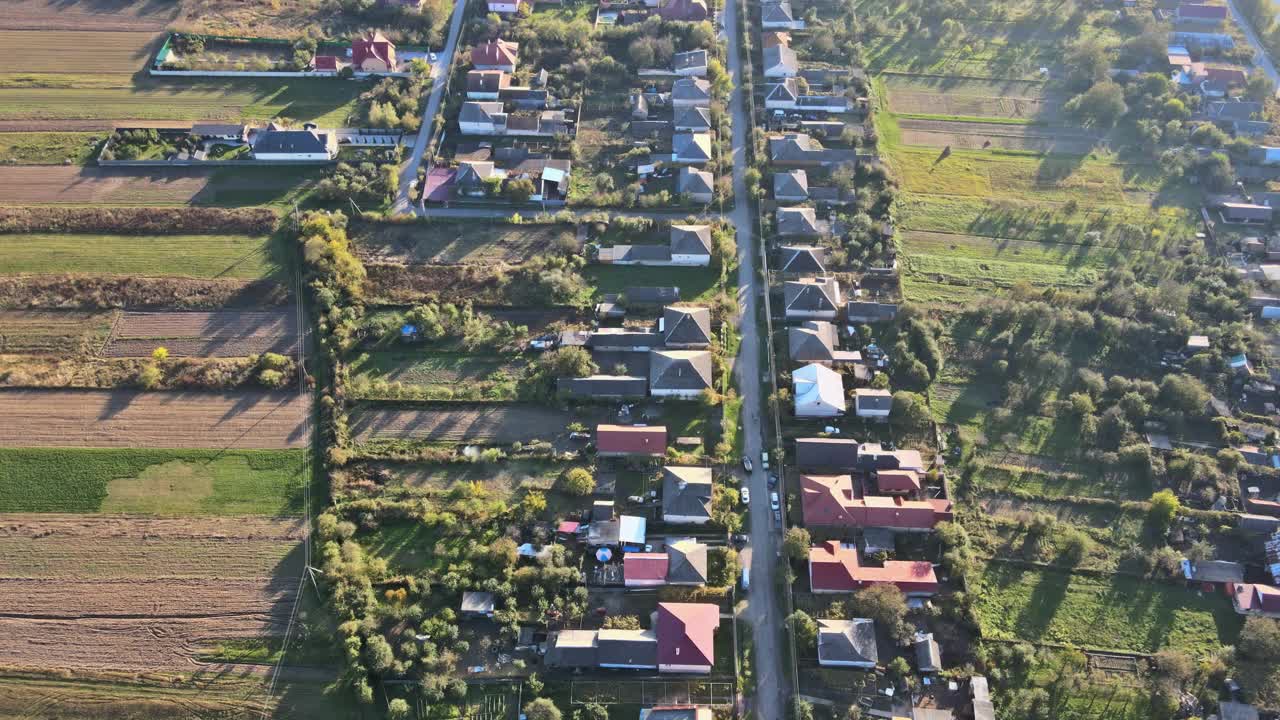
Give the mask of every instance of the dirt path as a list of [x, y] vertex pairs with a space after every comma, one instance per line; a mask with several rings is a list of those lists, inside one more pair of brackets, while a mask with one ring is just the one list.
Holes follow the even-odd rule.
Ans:
[[309, 399], [292, 392], [261, 392], [219, 393], [114, 391], [0, 390], [0, 447], [109, 447], [188, 448], [301, 448], [308, 443], [304, 427]]

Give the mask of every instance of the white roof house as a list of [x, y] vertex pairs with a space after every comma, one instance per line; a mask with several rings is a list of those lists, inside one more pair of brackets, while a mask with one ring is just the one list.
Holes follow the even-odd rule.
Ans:
[[830, 368], [815, 363], [811, 363], [794, 371], [792, 375], [793, 383], [795, 411], [797, 417], [836, 417], [844, 414], [847, 407], [841, 375]]

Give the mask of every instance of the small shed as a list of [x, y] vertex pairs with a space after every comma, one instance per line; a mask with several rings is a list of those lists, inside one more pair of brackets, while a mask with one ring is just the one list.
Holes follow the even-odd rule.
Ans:
[[466, 591], [463, 595], [461, 607], [461, 612], [464, 617], [484, 617], [493, 618], [495, 607], [494, 595], [490, 592]]

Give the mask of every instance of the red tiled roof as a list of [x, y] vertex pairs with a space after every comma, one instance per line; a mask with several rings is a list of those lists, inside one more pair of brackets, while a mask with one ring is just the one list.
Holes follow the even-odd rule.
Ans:
[[393, 68], [394, 64], [392, 57], [394, 53], [394, 45], [381, 34], [376, 32], [360, 38], [352, 43], [352, 56], [353, 64], [359, 68], [366, 59], [375, 58], [386, 64], [389, 68]]
[[631, 426], [603, 425], [597, 426], [596, 440], [598, 452], [661, 456], [666, 454], [667, 432], [665, 426], [647, 426], [641, 427]]
[[562, 521], [557, 527], [557, 532], [565, 534], [572, 534], [577, 532], [580, 527], [580, 523], [575, 521]]
[[1245, 583], [1236, 585], [1233, 589], [1235, 602], [1237, 610], [1242, 613], [1255, 612], [1280, 613], [1280, 588], [1259, 584]]
[[1220, 5], [1211, 5], [1191, 3], [1184, 3], [1179, 6], [1178, 13], [1180, 17], [1189, 18], [1215, 20], [1225, 20], [1228, 15], [1226, 6]]
[[1280, 502], [1251, 498], [1247, 500], [1247, 506], [1251, 512], [1267, 515], [1274, 517], [1280, 517]]
[[950, 500], [906, 500], [900, 497], [870, 496], [854, 497], [852, 479], [849, 475], [822, 476], [818, 475], [801, 475], [801, 484], [803, 517], [806, 524], [860, 527], [893, 527], [926, 529], [934, 527], [937, 523], [952, 518], [952, 506]]
[[624, 558], [624, 581], [642, 581], [665, 580], [667, 573], [669, 560], [667, 553], [627, 553]]
[[703, 603], [659, 603], [657, 623], [658, 661], [660, 665], [676, 665], [709, 666], [714, 664], [714, 632], [720, 623], [718, 605]]
[[1221, 82], [1227, 84], [1239, 84], [1244, 85], [1247, 81], [1247, 76], [1245, 72], [1238, 68], [1207, 67], [1204, 71], [1206, 79], [1215, 82]]
[[811, 587], [813, 591], [851, 591], [872, 585], [890, 583], [907, 593], [933, 593], [938, 591], [939, 586], [935, 571], [929, 562], [919, 561], [886, 561], [883, 567], [867, 567], [860, 564], [856, 548], [845, 547], [836, 541], [829, 541], [821, 545], [811, 548], [809, 556]]
[[337, 71], [338, 57], [330, 55], [316, 55], [314, 59], [313, 63], [316, 70]]
[[889, 470], [881, 470], [876, 473], [877, 486], [881, 492], [908, 492], [921, 490], [921, 483], [919, 475], [916, 471]]
[[482, 66], [515, 65], [518, 57], [518, 44], [505, 41], [501, 39], [496, 39], [477, 46], [472, 50], [471, 58], [473, 65]]
[[762, 40], [762, 47], [767, 48], [781, 46], [789, 46], [790, 36], [787, 32], [773, 31], [763, 33]]

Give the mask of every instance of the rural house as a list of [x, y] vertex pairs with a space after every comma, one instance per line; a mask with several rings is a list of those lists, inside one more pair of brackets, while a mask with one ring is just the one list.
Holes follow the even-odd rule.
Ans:
[[647, 378], [633, 376], [594, 375], [581, 378], [560, 378], [557, 382], [557, 389], [560, 394], [575, 399], [606, 399], [611, 400], [647, 397], [648, 391]]
[[1180, 3], [1176, 10], [1176, 18], [1179, 22], [1200, 25], [1208, 27], [1218, 27], [1225, 23], [1228, 17], [1227, 7], [1223, 5], [1215, 5], [1196, 3]]
[[493, 592], [467, 591], [463, 593], [460, 610], [463, 617], [481, 617], [492, 618], [495, 610], [495, 602]]
[[813, 168], [834, 166], [844, 164], [853, 165], [857, 164], [857, 152], [853, 150], [824, 148], [805, 133], [791, 133], [769, 138], [770, 158], [774, 165], [781, 167]]
[[651, 396], [691, 400], [699, 398], [704, 391], [712, 387], [712, 362], [711, 353], [706, 350], [652, 350], [649, 357], [649, 391]]
[[672, 71], [677, 75], [689, 77], [705, 77], [708, 72], [708, 52], [704, 49], [691, 50], [693, 51], [675, 53], [672, 57]]
[[862, 588], [880, 584], [892, 584], [909, 596], [928, 596], [938, 593], [940, 586], [931, 563], [923, 561], [904, 561], [886, 560], [882, 567], [867, 567], [860, 562], [856, 546], [845, 544], [832, 540], [809, 549], [809, 575], [811, 591], [815, 593], [849, 593]]
[[679, 108], [692, 106], [705, 107], [710, 107], [711, 101], [711, 86], [709, 81], [701, 78], [680, 78], [673, 83], [671, 95], [671, 103], [674, 108]]
[[816, 363], [824, 365], [861, 362], [861, 352], [836, 350], [837, 334], [836, 328], [832, 323], [824, 321], [808, 321], [788, 329], [788, 335], [790, 356], [793, 361], [804, 363]]
[[638, 720], [713, 720], [713, 712], [711, 707], [707, 706], [681, 705], [667, 705], [650, 708], [641, 708]]
[[841, 301], [839, 283], [833, 278], [819, 278], [785, 282], [783, 286], [785, 317], [790, 320], [811, 319], [836, 320]]
[[764, 65], [763, 75], [767, 78], [790, 78], [796, 76], [799, 71], [799, 65], [795, 51], [787, 46], [781, 45], [763, 50]]
[[774, 173], [773, 187], [775, 200], [780, 203], [795, 203], [804, 202], [809, 199], [808, 180], [806, 171], [802, 169], [796, 169], [791, 171]]
[[478, 70], [498, 70], [510, 73], [514, 73], [518, 60], [519, 44], [499, 39], [495, 39], [476, 46], [472, 51], [471, 58], [473, 67]]
[[826, 234], [829, 225], [824, 221], [818, 221], [814, 208], [802, 207], [784, 207], [776, 209], [776, 222], [778, 234], [783, 237], [814, 237]]
[[709, 172], [699, 170], [686, 166], [680, 168], [677, 178], [677, 192], [694, 202], [705, 203], [711, 203], [714, 198], [714, 176]]
[[1233, 605], [1236, 612], [1243, 615], [1256, 615], [1273, 618], [1280, 619], [1280, 588], [1273, 587], [1268, 585], [1249, 583], [1240, 583], [1228, 587], [1232, 597]]
[[302, 129], [284, 129], [273, 123], [266, 128], [252, 133], [251, 146], [253, 159], [263, 161], [331, 161], [337, 158], [338, 152], [337, 134], [332, 131], [321, 131], [309, 124]]
[[709, 308], [701, 307], [686, 307], [670, 306], [663, 309], [663, 315], [659, 320], [659, 333], [662, 337], [664, 346], [673, 349], [707, 349], [711, 342], [711, 325]]
[[761, 4], [761, 27], [765, 30], [799, 30], [805, 28], [805, 22], [794, 18], [791, 5], [789, 0], [767, 0]]
[[877, 666], [879, 658], [874, 623], [871, 619], [855, 618], [850, 620], [828, 619], [818, 619], [817, 649], [819, 665], [835, 667], [850, 667], [871, 670]]
[[668, 585], [703, 586], [707, 581], [707, 568], [708, 546], [692, 538], [668, 538], [663, 552], [628, 553], [624, 556], [623, 565], [624, 586], [629, 587], [652, 587]]
[[896, 316], [897, 308], [896, 304], [871, 301], [848, 301], [846, 309], [846, 320], [851, 323], [855, 322], [870, 323], [892, 321]]
[[871, 496], [855, 497], [852, 476], [847, 475], [802, 475], [800, 479], [803, 517], [806, 525], [844, 529], [876, 527], [907, 531], [930, 531], [940, 522], [951, 520], [953, 512], [951, 501], [943, 499], [909, 500], [899, 497]]
[[798, 83], [794, 77], [786, 77], [779, 83], [766, 85], [765, 106], [767, 110], [780, 110], [795, 109], [799, 95]]
[[711, 135], [706, 132], [678, 132], [673, 136], [671, 162], [684, 165], [704, 165], [712, 160], [712, 144]]
[[598, 455], [606, 457], [662, 457], [666, 455], [667, 439], [666, 426], [626, 426], [602, 424], [596, 428], [596, 446]]
[[711, 229], [709, 225], [687, 225], [673, 224], [670, 229], [669, 242], [668, 246], [656, 245], [619, 245], [600, 248], [597, 257], [600, 263], [625, 265], [688, 266], [709, 266], [711, 257]]
[[880, 470], [913, 470], [922, 473], [925, 469], [920, 452], [915, 450], [884, 450], [880, 443], [863, 443], [857, 447], [857, 463], [859, 468], [865, 471]]
[[627, 327], [602, 327], [591, 332], [586, 341], [586, 345], [592, 352], [647, 352], [662, 345], [661, 335], [652, 329], [642, 329]]
[[828, 418], [842, 415], [847, 411], [842, 376], [824, 365], [812, 363], [793, 371], [792, 376], [795, 415], [799, 418]]
[[664, 19], [670, 21], [699, 22], [710, 18], [710, 11], [706, 0], [662, 0], [658, 10], [659, 15]]
[[779, 248], [781, 256], [778, 272], [794, 275], [818, 275], [825, 274], [825, 248], [810, 246], [783, 246]]
[[662, 469], [662, 517], [664, 522], [678, 524], [705, 524], [711, 520], [712, 470], [708, 467], [667, 466]]
[[865, 388], [860, 388], [855, 391], [855, 413], [857, 417], [880, 420], [885, 420], [889, 418], [892, 407], [892, 395], [889, 390]]
[[795, 450], [796, 466], [802, 470], [833, 471], [841, 470], [850, 471], [858, 467], [858, 442], [852, 439], [822, 438], [798, 438], [795, 442]]
[[510, 86], [510, 75], [504, 71], [496, 70], [469, 70], [466, 76], [466, 97], [470, 100], [498, 100], [502, 90]]
[[396, 57], [396, 47], [381, 32], [375, 31], [362, 36], [352, 43], [352, 66], [359, 71], [371, 73], [384, 73], [396, 71], [397, 66]]
[[659, 603], [657, 613], [658, 657], [658, 672], [709, 674], [714, 663], [714, 633], [720, 622], [720, 614], [718, 605], [706, 603]]
[[700, 133], [709, 131], [711, 127], [710, 112], [707, 107], [689, 105], [675, 108], [673, 125], [675, 132], [696, 132]]

